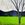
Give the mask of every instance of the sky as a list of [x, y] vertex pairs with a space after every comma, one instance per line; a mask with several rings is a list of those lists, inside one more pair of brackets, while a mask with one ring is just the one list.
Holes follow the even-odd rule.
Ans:
[[[11, 0], [4, 0], [0, 0], [0, 10], [4, 11], [5, 12], [12, 11], [13, 10], [17, 11], [17, 10], [14, 5], [16, 3], [13, 1], [15, 0], [12, 0], [14, 3], [14, 4], [11, 2]], [[20, 5], [20, 11], [22, 6], [22, 1]], [[22, 0], [17, 0], [20, 2]], [[23, 9], [25, 12], [25, 7]], [[16, 0], [15, 1], [18, 2]], [[24, 6], [25, 6], [25, 5], [24, 4]], [[24, 1], [25, 1], [25, 0], [24, 0]]]
[[3, 12], [8, 12], [14, 10], [16, 11], [16, 9], [12, 2], [10, 1], [12, 0], [2, 0], [4, 1], [0, 0], [0, 10], [5, 11]]

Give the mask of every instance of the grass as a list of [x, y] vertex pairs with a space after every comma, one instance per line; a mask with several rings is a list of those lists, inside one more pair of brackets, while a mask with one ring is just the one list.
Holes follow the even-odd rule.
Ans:
[[[18, 16], [0, 16], [0, 24], [7, 25], [5, 24], [10, 25], [18, 25], [19, 23]], [[25, 25], [25, 16], [22, 16], [21, 19], [21, 25]]]
[[18, 17], [14, 16], [0, 16], [0, 24], [4, 24], [7, 25], [5, 24], [10, 25], [8, 24], [13, 25], [17, 25], [18, 23]]
[[21, 19], [21, 25], [25, 25], [25, 16], [22, 16]]

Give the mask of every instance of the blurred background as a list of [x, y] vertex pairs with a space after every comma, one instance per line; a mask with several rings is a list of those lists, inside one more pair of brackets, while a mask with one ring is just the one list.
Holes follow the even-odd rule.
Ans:
[[25, 0], [0, 0], [0, 24], [3, 24], [1, 25], [6, 24], [11, 24], [15, 25], [13, 24], [18, 25], [19, 23], [19, 18], [17, 17], [21, 17], [20, 21], [21, 19], [21, 24], [25, 24]]
[[[19, 13], [21, 13], [21, 15], [25, 15], [25, 0], [0, 0], [0, 15], [9, 15], [10, 17], [10, 15], [14, 16], [18, 15], [18, 11], [19, 9]], [[6, 4], [6, 2], [7, 2], [7, 3]], [[11, 5], [10, 6], [10, 4], [11, 4]], [[18, 10], [17, 10], [17, 9], [18, 9]]]

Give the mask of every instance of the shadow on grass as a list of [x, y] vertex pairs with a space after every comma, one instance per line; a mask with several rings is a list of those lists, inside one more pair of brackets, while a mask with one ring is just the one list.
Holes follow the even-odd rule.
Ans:
[[6, 16], [0, 16], [1, 17], [17, 17], [19, 16], [14, 16], [10, 15], [12, 16], [4, 15]]

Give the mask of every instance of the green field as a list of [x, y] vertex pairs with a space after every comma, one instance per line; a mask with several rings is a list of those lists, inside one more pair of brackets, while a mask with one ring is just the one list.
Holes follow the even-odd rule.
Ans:
[[[0, 16], [0, 25], [2, 24], [3, 25], [8, 25], [6, 24], [10, 25], [8, 24], [13, 25], [18, 25], [19, 23], [18, 16]], [[25, 25], [25, 16], [22, 16], [21, 19], [21, 23], [19, 24], [24, 25]]]
[[25, 25], [25, 16], [22, 16], [21, 19], [21, 25]]
[[6, 24], [17, 25], [19, 20], [18, 21], [18, 17], [14, 16], [0, 16], [0, 24]]

